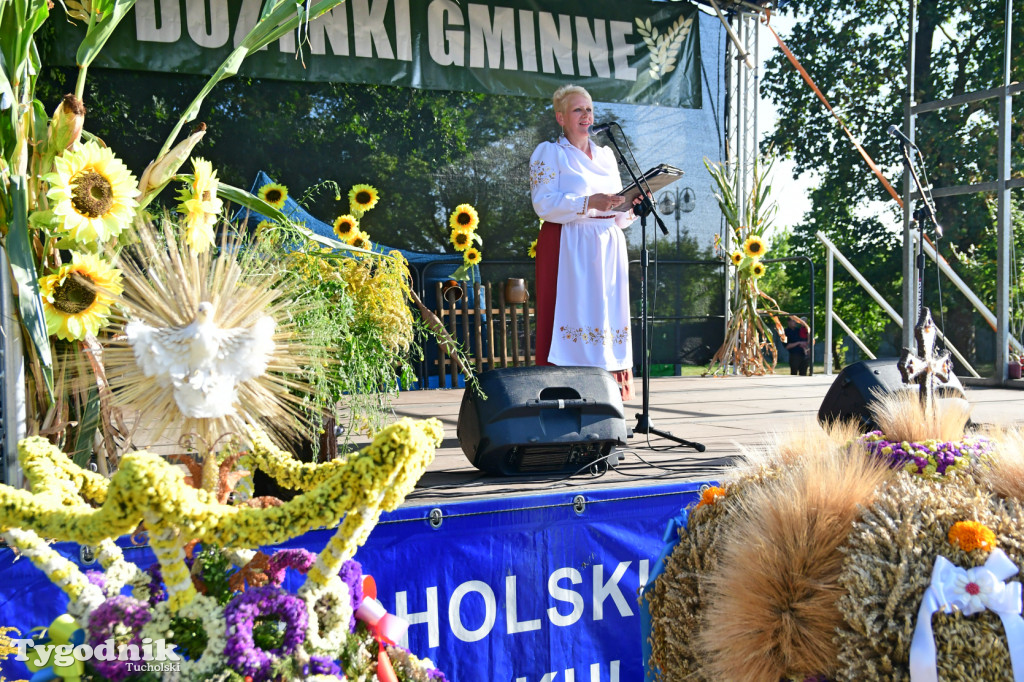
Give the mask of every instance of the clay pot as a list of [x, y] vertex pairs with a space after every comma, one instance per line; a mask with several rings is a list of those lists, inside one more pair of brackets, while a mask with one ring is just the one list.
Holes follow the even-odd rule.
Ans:
[[527, 289], [525, 280], [521, 278], [508, 278], [505, 283], [504, 294], [505, 302], [515, 304], [525, 303], [529, 297], [529, 293]]
[[452, 303], [456, 302], [462, 299], [464, 295], [464, 290], [460, 284], [460, 283], [455, 280], [447, 280], [442, 286], [442, 295], [445, 301]]

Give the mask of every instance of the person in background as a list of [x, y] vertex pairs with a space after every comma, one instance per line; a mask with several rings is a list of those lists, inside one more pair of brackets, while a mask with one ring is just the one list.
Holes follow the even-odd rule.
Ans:
[[562, 134], [556, 142], [541, 142], [530, 159], [530, 182], [532, 205], [543, 222], [536, 248], [536, 365], [597, 366], [612, 372], [624, 401], [634, 398], [626, 242], [622, 230], [637, 218], [619, 194], [622, 186], [615, 154], [612, 149], [591, 142], [588, 131], [594, 122], [592, 98], [584, 88], [567, 84], [553, 94], [553, 109]]
[[807, 376], [809, 372], [810, 354], [809, 334], [807, 322], [792, 314], [789, 318], [786, 330], [786, 348], [789, 353], [789, 362], [792, 375]]

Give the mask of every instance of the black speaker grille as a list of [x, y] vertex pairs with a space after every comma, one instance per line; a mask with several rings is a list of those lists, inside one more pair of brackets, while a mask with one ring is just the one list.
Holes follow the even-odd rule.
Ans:
[[612, 447], [612, 443], [598, 442], [589, 443], [555, 444], [520, 446], [513, 447], [507, 454], [507, 463], [510, 468], [524, 473], [557, 471], [569, 468], [581, 468], [599, 459]]

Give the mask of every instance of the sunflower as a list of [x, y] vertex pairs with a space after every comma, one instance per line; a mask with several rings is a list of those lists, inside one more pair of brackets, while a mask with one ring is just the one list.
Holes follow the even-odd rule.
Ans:
[[355, 237], [359, 230], [358, 225], [358, 221], [352, 214], [344, 214], [336, 218], [333, 224], [334, 233], [343, 241], [347, 242], [351, 239]]
[[51, 185], [46, 195], [51, 201], [53, 215], [59, 220], [59, 230], [81, 243], [104, 241], [116, 236], [131, 223], [136, 209], [136, 179], [109, 148], [102, 147], [93, 140], [55, 159], [55, 172], [46, 175], [45, 180]]
[[88, 334], [95, 334], [106, 323], [114, 297], [123, 292], [121, 271], [113, 267], [97, 255], [73, 252], [71, 264], [64, 265], [55, 273], [40, 278], [39, 283], [48, 332], [68, 341], [81, 340]]
[[275, 183], [269, 183], [262, 186], [258, 191], [258, 197], [274, 208], [279, 210], [282, 209], [288, 197], [287, 187], [283, 185]]
[[350, 210], [356, 215], [360, 215], [372, 209], [377, 203], [379, 199], [379, 194], [376, 188], [366, 184], [356, 184], [351, 189], [349, 193]]
[[273, 221], [267, 220], [263, 220], [256, 225], [255, 232], [257, 236], [274, 227], [277, 224]]
[[756, 278], [760, 278], [765, 274], [766, 270], [766, 266], [762, 263], [758, 261], [754, 263], [751, 267], [751, 274]]
[[372, 243], [365, 232], [359, 231], [348, 243], [352, 246], [359, 248], [368, 250], [372, 249]]
[[467, 231], [459, 229], [454, 229], [451, 233], [450, 239], [456, 251], [463, 252], [470, 247], [472, 240], [472, 234]]
[[734, 266], [739, 266], [742, 261], [744, 257], [743, 253], [739, 250], [734, 250], [730, 255], [731, 260]]
[[528, 254], [530, 258], [535, 259], [537, 254], [537, 244], [538, 240], [536, 239], [530, 243], [528, 250]]
[[763, 241], [759, 236], [753, 235], [748, 238], [743, 244], [743, 248], [746, 255], [752, 257], [759, 257], [763, 255], [766, 249], [766, 247]]
[[453, 230], [474, 231], [479, 223], [479, 217], [475, 208], [468, 204], [460, 204], [451, 215], [449, 223]]
[[209, 161], [197, 157], [194, 162], [194, 178], [190, 185], [179, 191], [179, 209], [184, 215], [185, 241], [196, 253], [202, 253], [209, 249], [214, 239], [214, 227], [223, 202], [217, 195], [218, 179]]
[[469, 247], [463, 252], [464, 263], [468, 265], [476, 265], [483, 259], [480, 251], [474, 247]]

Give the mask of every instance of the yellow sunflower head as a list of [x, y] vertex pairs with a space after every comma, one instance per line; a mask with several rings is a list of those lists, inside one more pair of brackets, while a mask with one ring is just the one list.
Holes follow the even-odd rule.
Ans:
[[530, 243], [528, 250], [528, 254], [530, 258], [535, 259], [537, 252], [537, 244], [538, 240], [536, 239]]
[[758, 261], [751, 265], [751, 274], [756, 278], [760, 278], [765, 274], [766, 270], [766, 266], [762, 263]]
[[288, 196], [287, 186], [276, 183], [267, 183], [258, 189], [258, 197], [274, 208], [280, 210], [284, 205]]
[[356, 184], [350, 189], [349, 196], [350, 209], [353, 214], [360, 215], [374, 208], [379, 199], [379, 194], [376, 188], [366, 184]]
[[199, 254], [209, 249], [214, 240], [214, 226], [223, 203], [217, 196], [218, 178], [209, 161], [197, 157], [194, 161], [194, 180], [179, 192], [179, 211], [184, 214], [185, 242]]
[[451, 215], [450, 220], [450, 225], [453, 230], [472, 231], [476, 229], [479, 223], [479, 217], [475, 208], [468, 204], [460, 204]]
[[343, 241], [347, 241], [355, 236], [358, 231], [358, 222], [356, 218], [350, 214], [345, 214], [337, 217], [333, 224], [333, 228], [336, 235]]
[[744, 257], [743, 253], [739, 250], [734, 250], [730, 255], [731, 260], [734, 266], [739, 266], [742, 261]]
[[746, 255], [754, 258], [763, 256], [763, 255], [766, 250], [766, 246], [763, 240], [759, 236], [753, 235], [748, 238], [743, 244], [743, 248]]
[[262, 234], [276, 225], [275, 221], [264, 220], [259, 222], [256, 226], [255, 230], [255, 234], [258, 236]]
[[97, 255], [74, 252], [72, 263], [62, 266], [57, 272], [40, 278], [39, 285], [49, 334], [71, 341], [84, 339], [87, 334], [96, 334], [101, 326], [106, 324], [114, 297], [121, 294], [123, 290], [121, 271], [113, 267]]
[[451, 232], [450, 240], [456, 251], [463, 252], [470, 247], [472, 240], [472, 235], [470, 232], [463, 230], [456, 229]]
[[365, 232], [359, 231], [348, 243], [354, 247], [369, 250], [373, 247], [372, 243]]
[[464, 263], [468, 265], [476, 265], [483, 259], [480, 251], [474, 247], [469, 247], [463, 252]]
[[55, 159], [55, 171], [44, 178], [51, 185], [47, 193], [54, 215], [59, 221], [58, 230], [80, 243], [105, 242], [129, 226], [134, 216], [136, 207], [136, 179], [110, 149], [91, 140]]

